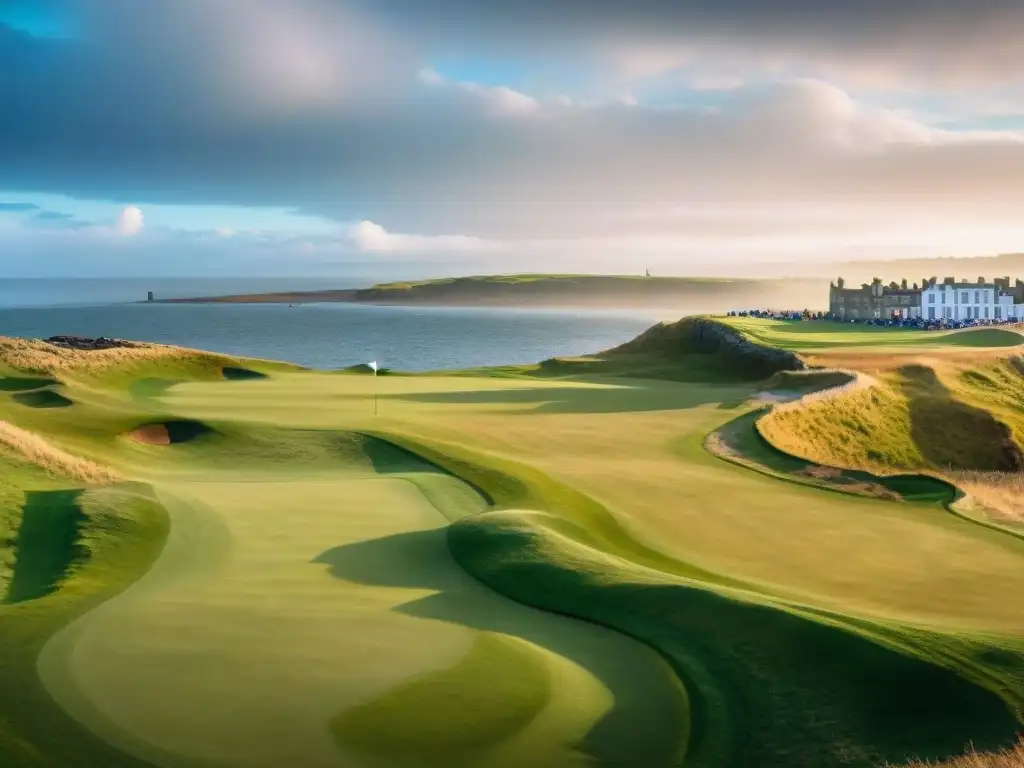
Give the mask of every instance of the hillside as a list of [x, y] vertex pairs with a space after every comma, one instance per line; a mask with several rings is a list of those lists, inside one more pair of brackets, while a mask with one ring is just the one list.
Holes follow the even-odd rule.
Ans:
[[502, 275], [448, 278], [421, 281], [384, 283], [363, 289], [240, 295], [186, 299], [169, 299], [163, 301], [178, 303], [226, 302], [233, 303], [291, 303], [338, 302], [398, 305], [544, 307], [589, 307], [660, 308], [696, 312], [767, 306], [786, 307], [822, 306], [827, 300], [827, 282], [820, 280], [750, 280], [721, 278], [655, 277], [620, 275], [533, 275]]
[[[891, 494], [867, 497], [787, 478], [708, 453], [708, 434], [746, 425], [745, 446], [767, 395], [799, 394], [860, 379], [835, 371], [813, 371], [788, 342], [799, 326], [827, 336], [829, 324], [764, 325], [774, 342], [704, 316], [656, 326], [633, 341], [596, 357], [487, 370], [375, 377], [359, 370], [323, 372], [150, 345], [86, 352], [0, 339], [0, 727], [0, 764], [52, 768], [146, 768], [150, 765], [371, 765], [386, 768], [546, 766], [864, 768], [960, 755], [968, 743], [992, 752], [1010, 747], [1024, 719], [1024, 539], [949, 512], [949, 486], [935, 494], [920, 481], [888, 482]], [[953, 342], [993, 340], [953, 335], [929, 354], [980, 352]]]
[[1024, 521], [1024, 506], [1018, 497], [1024, 476], [1024, 338], [1017, 330], [1006, 328], [971, 329], [951, 332], [927, 332], [822, 323], [797, 324], [730, 318], [729, 325], [753, 341], [799, 352], [812, 365], [853, 369], [870, 374], [870, 386], [859, 387], [839, 396], [812, 400], [797, 407], [776, 408], [757, 422], [757, 429], [772, 445], [794, 456], [823, 465], [888, 474], [913, 470], [940, 474], [964, 487], [1006, 517]]

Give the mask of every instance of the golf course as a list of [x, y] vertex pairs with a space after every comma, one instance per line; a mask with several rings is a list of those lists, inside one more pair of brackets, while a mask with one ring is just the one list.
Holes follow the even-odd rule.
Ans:
[[144, 343], [91, 351], [0, 338], [0, 766], [146, 768], [339, 767], [396, 768], [759, 768], [873, 768], [1012, 749], [1024, 727], [1024, 519], [1009, 488], [1024, 468], [1024, 336], [1010, 327], [937, 332], [744, 318], [686, 318], [600, 355], [497, 368], [413, 374], [365, 368], [325, 371]]

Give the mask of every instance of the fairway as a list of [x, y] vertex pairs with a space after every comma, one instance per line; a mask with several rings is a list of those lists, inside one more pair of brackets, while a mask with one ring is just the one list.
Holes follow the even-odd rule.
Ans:
[[[919, 494], [896, 501], [835, 493], [728, 462], [706, 451], [705, 436], [728, 423], [746, 446], [765, 384], [686, 373], [687, 381], [588, 374], [587, 370], [629, 371], [631, 366], [486, 371], [382, 376], [301, 371], [266, 363], [197, 358], [186, 364], [136, 362], [133, 373], [71, 370], [60, 383], [0, 385], [0, 416], [34, 439], [18, 449], [62, 471], [98, 478], [100, 469], [132, 484], [166, 515], [169, 533], [150, 566], [117, 559], [100, 548], [84, 560], [80, 546], [129, 525], [113, 493], [74, 484], [47, 486], [32, 473], [7, 475], [25, 497], [8, 508], [22, 518], [0, 622], [19, 631], [3, 644], [35, 664], [0, 668], [0, 675], [37, 673], [46, 696], [25, 697], [21, 710], [67, 733], [68, 750], [45, 765], [188, 766], [503, 767], [605, 766], [727, 768], [740, 764], [808, 768], [844, 764], [869, 768], [913, 754], [942, 759], [969, 743], [995, 749], [1012, 741], [1024, 710], [1024, 540], [953, 514], [937, 495]], [[108, 583], [117, 561], [133, 579], [73, 613], [55, 613], [59, 601]], [[22, 396], [43, 387], [70, 403], [60, 408], [36, 407]], [[22, 748], [0, 728], [0, 756], [20, 757]]]
[[814, 351], [852, 349], [872, 350], [881, 353], [897, 350], [930, 349], [946, 347], [961, 348], [1006, 348], [1024, 344], [1024, 336], [1014, 327], [982, 327], [957, 330], [943, 330], [931, 331], [903, 328], [880, 327], [830, 321], [785, 321], [738, 317], [716, 318], [761, 343], [798, 351]]

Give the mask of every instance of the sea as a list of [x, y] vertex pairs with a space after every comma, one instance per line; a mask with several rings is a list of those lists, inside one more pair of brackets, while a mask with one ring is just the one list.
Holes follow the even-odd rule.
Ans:
[[152, 290], [157, 298], [186, 298], [229, 294], [364, 287], [376, 281], [326, 278], [0, 279], [0, 336], [43, 338], [55, 335], [105, 336], [190, 347], [239, 356], [281, 360], [316, 369], [336, 369], [376, 360], [380, 366], [398, 370], [419, 371], [530, 363], [553, 357], [594, 353], [629, 340], [656, 322], [687, 314], [634, 310], [567, 310], [488, 308], [392, 307], [334, 303], [304, 304], [292, 307], [281, 304], [146, 304], [146, 293]]

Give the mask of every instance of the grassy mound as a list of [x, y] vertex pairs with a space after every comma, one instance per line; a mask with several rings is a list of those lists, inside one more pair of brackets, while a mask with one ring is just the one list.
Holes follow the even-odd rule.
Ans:
[[[436, 450], [420, 444], [418, 450], [485, 491], [501, 511], [467, 517], [449, 528], [450, 548], [464, 568], [489, 586], [522, 602], [616, 628], [660, 650], [686, 683], [692, 709], [686, 766], [760, 765], [817, 766], [836, 764], [871, 766], [888, 759], [896, 760], [927, 743], [929, 758], [954, 754], [967, 739], [997, 747], [1007, 744], [1017, 725], [1005, 702], [985, 687], [982, 674], [970, 682], [963, 677], [986, 653], [983, 648], [964, 650], [954, 638], [917, 631], [911, 640], [894, 628], [812, 613], [768, 599], [752, 588], [667, 559], [633, 541], [599, 504], [538, 473], [488, 458], [486, 465], [449, 446]], [[622, 745], [622, 762], [632, 764], [638, 745]], [[959, 654], [959, 674], [946, 666]], [[1010, 653], [1010, 666], [1024, 660]], [[551, 509], [551, 514], [520, 509]]]
[[0, 687], [4, 692], [0, 731], [0, 764], [7, 766], [47, 766], [73, 768], [102, 765], [114, 768], [144, 768], [142, 763], [110, 747], [70, 717], [52, 698], [36, 671], [36, 659], [47, 640], [57, 630], [99, 602], [123, 590], [152, 564], [167, 534], [167, 516], [145, 486], [129, 484], [97, 489], [82, 489], [16, 460], [0, 458], [0, 592], [6, 598], [0, 606]]
[[756, 424], [766, 411], [753, 411], [730, 422], [710, 435], [706, 445], [709, 450], [722, 458], [777, 478], [830, 490], [835, 490], [857, 495], [894, 500], [906, 500], [935, 504], [950, 505], [958, 499], [958, 493], [955, 486], [941, 479], [923, 475], [875, 475], [869, 472], [821, 465], [780, 450], [762, 435]]
[[753, 341], [743, 334], [716, 320], [698, 317], [688, 317], [674, 323], [655, 325], [633, 340], [606, 352], [603, 356], [610, 359], [625, 359], [677, 361], [681, 363], [727, 372], [740, 378], [752, 380], [764, 379], [783, 371], [798, 371], [806, 368], [805, 363], [794, 353]]
[[1005, 360], [974, 368], [964, 368], [936, 361], [932, 365], [909, 364], [881, 376], [877, 385], [793, 408], [777, 409], [758, 423], [762, 435], [783, 451], [820, 464], [887, 471], [917, 469], [1016, 472], [1024, 470], [1024, 453], [1019, 444], [1024, 432], [1024, 404], [1015, 398], [1022, 387], [1014, 382]]
[[[513, 639], [489, 633], [479, 635], [468, 653], [453, 667], [414, 679], [375, 700], [342, 713], [330, 724], [335, 737], [343, 747], [356, 752], [440, 768], [479, 764], [498, 743], [509, 739], [529, 724], [548, 703], [552, 683], [542, 665], [537, 664], [529, 647]], [[473, 712], [473, 729], [452, 729], [451, 724], [461, 721], [467, 712]], [[495, 678], [495, 670], [509, 672], [508, 679]], [[484, 678], [490, 680], [487, 688], [480, 687], [475, 683]]]

